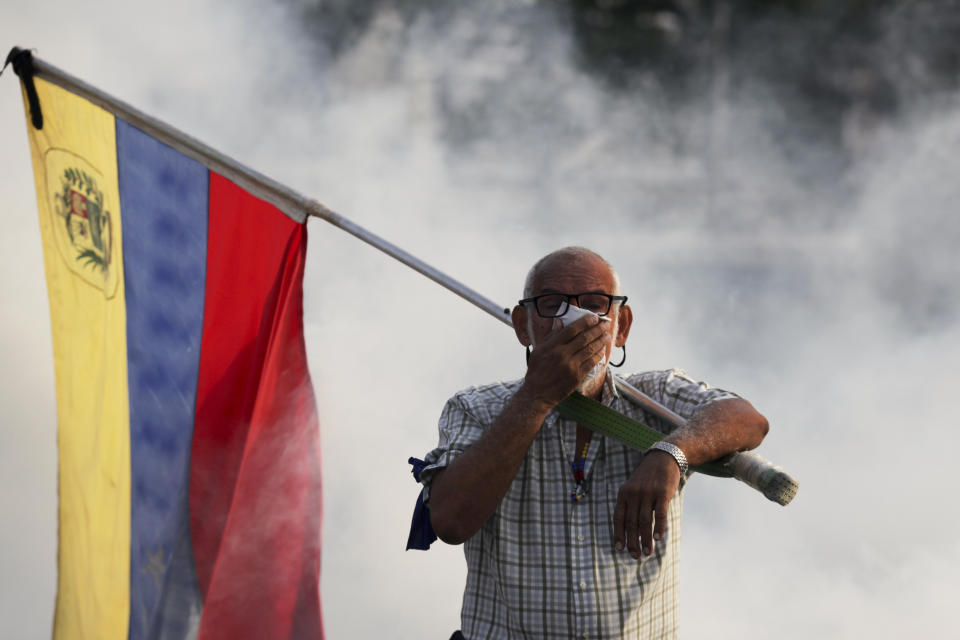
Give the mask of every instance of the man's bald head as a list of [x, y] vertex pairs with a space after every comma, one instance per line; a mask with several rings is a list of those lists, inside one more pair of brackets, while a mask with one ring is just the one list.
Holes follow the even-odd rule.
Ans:
[[[568, 297], [598, 292], [609, 295], [621, 295], [619, 278], [610, 264], [595, 252], [582, 247], [565, 247], [549, 254], [537, 261], [527, 275], [524, 290], [524, 300], [547, 294], [562, 294]], [[525, 347], [565, 349], [573, 343], [549, 339], [562, 329], [562, 323], [548, 313], [544, 318], [533, 302], [525, 302], [514, 307], [511, 318], [519, 342]], [[602, 356], [598, 363], [610, 362], [612, 348], [624, 346], [632, 321], [632, 310], [622, 301], [616, 301], [607, 312], [608, 322], [602, 322], [603, 332]], [[584, 378], [577, 389], [589, 397], [596, 397], [600, 392], [606, 376], [606, 368], [602, 368], [603, 374]], [[580, 358], [584, 355], [580, 347], [563, 357]], [[587, 325], [574, 323], [580, 332], [590, 331]], [[576, 333], [563, 339], [569, 339], [581, 335]], [[564, 334], [572, 333], [569, 328]]]
[[611, 265], [600, 255], [584, 247], [572, 246], [556, 250], [539, 259], [529, 271], [524, 284], [523, 297], [528, 298], [536, 295], [543, 275], [558, 269], [585, 269], [594, 270], [598, 269], [608, 271], [612, 279], [614, 289], [608, 293], [615, 295], [621, 295], [619, 276]]

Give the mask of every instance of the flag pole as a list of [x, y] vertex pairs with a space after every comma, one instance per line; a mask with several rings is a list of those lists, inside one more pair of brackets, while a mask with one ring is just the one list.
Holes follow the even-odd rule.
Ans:
[[322, 219], [372, 246], [444, 287], [494, 317], [511, 326], [510, 309], [499, 305], [483, 295], [386, 240], [328, 208], [313, 199], [307, 204], [307, 214]]

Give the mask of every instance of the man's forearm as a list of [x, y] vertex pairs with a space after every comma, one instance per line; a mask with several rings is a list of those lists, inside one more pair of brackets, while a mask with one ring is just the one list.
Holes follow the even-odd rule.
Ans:
[[521, 386], [488, 431], [445, 469], [437, 472], [432, 481], [429, 501], [433, 528], [441, 540], [451, 544], [460, 544], [473, 535], [494, 512], [514, 479], [528, 449], [552, 407], [531, 400]]
[[730, 398], [715, 402], [705, 407], [684, 426], [679, 428], [664, 439], [678, 446], [684, 453], [689, 464], [693, 466], [715, 460], [731, 453], [757, 448], [769, 430], [767, 419], [747, 401], [739, 398]]

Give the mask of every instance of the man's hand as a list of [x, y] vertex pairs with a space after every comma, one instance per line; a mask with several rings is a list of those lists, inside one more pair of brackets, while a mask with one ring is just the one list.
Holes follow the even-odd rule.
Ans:
[[[649, 555], [653, 547], [653, 541], [661, 539], [666, 529], [667, 509], [679, 486], [680, 470], [676, 460], [668, 453], [652, 449], [645, 454], [639, 465], [620, 489], [614, 515], [614, 547], [620, 552], [625, 546], [634, 558], [639, 558], [641, 546], [643, 553]], [[730, 453], [752, 449], [759, 445], [768, 431], [768, 421], [747, 401], [740, 398], [729, 398], [716, 401], [703, 408], [684, 426], [670, 434], [669, 441], [680, 448], [691, 466], [717, 459]]]
[[608, 321], [602, 321], [596, 316], [587, 316], [561, 329], [553, 331], [542, 343], [536, 345], [531, 354], [524, 382], [524, 391], [529, 398], [550, 409], [578, 388], [583, 379], [604, 356], [612, 324]]
[[678, 464], [668, 453], [656, 449], [646, 453], [639, 465], [620, 489], [614, 514], [614, 538], [616, 551], [622, 551], [625, 545], [633, 558], [640, 558], [641, 550], [645, 556], [651, 553], [654, 540], [660, 540], [665, 532], [668, 506], [678, 488], [681, 476]]

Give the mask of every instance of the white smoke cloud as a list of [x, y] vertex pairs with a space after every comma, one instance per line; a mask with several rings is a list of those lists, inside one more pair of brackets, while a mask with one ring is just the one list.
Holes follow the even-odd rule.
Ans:
[[[573, 63], [570, 40], [551, 12], [536, 4], [499, 2], [407, 22], [389, 8], [378, 13], [358, 43], [334, 60], [295, 30], [296, 8], [208, 1], [157, 4], [104, 2], [77, 13], [68, 3], [46, 2], [0, 9], [0, 43], [38, 47], [39, 55], [367, 226], [506, 306], [517, 300], [528, 264], [554, 247], [577, 243], [595, 248], [617, 266], [637, 316], [626, 366], [634, 370], [681, 365], [697, 376], [742, 393], [770, 418], [773, 430], [760, 451], [802, 481], [796, 502], [782, 509], [734, 482], [695, 477], [687, 490], [680, 621], [686, 637], [893, 638], [951, 629], [959, 548], [949, 456], [960, 442], [953, 424], [951, 367], [958, 361], [956, 241], [960, 231], [951, 206], [959, 196], [952, 151], [960, 134], [960, 110], [953, 101], [924, 104], [883, 130], [853, 127], [855, 168], [840, 177], [851, 197], [839, 200], [835, 189], [801, 181], [795, 162], [817, 162], [816, 153], [798, 160], [782, 154], [782, 141], [800, 137], [762, 85], [711, 94], [700, 104], [666, 109], [653, 90], [611, 96]], [[441, 546], [426, 553], [402, 551], [417, 490], [404, 461], [435, 446], [435, 422], [445, 398], [466, 385], [523, 375], [523, 354], [508, 328], [378, 252], [320, 221], [312, 221], [306, 285], [306, 338], [321, 416], [325, 496], [322, 595], [328, 637], [444, 637], [456, 628], [464, 571], [460, 549]], [[0, 182], [7, 212], [1, 267], [0, 367], [0, 510], [7, 525], [0, 529], [0, 636], [32, 639], [49, 635], [55, 584], [56, 495], [55, 420], [49, 324], [29, 157], [19, 93], [9, 69], [0, 80]]]

